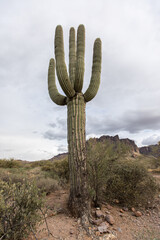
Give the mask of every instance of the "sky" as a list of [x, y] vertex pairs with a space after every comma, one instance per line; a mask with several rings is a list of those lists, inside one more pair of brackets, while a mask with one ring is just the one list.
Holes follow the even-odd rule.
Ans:
[[[83, 92], [87, 89], [90, 81], [92, 64], [93, 45], [96, 38], [100, 37], [102, 41], [102, 71], [100, 88], [95, 98], [86, 105], [86, 138], [97, 137], [104, 135], [109, 135], [113, 136], [118, 134], [120, 138], [130, 138], [139, 146], [155, 144], [160, 140], [160, 18], [160, 0], [69, 0], [61, 0], [57, 1], [51, 0], [0, 0], [0, 7], [0, 131], [0, 158], [12, 158], [32, 161], [51, 158], [56, 155], [67, 151], [67, 107], [57, 105], [49, 98], [47, 80], [49, 59], [54, 57], [54, 37], [56, 25], [62, 25], [64, 36], [65, 60], [68, 67], [69, 28], [73, 27], [77, 30], [79, 24], [84, 24], [86, 32], [85, 73]], [[62, 92], [56, 79], [59, 91]]]

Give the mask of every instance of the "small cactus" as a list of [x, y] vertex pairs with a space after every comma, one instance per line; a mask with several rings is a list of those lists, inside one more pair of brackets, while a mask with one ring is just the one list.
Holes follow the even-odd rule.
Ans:
[[[68, 75], [64, 57], [64, 53], [63, 32], [62, 27], [58, 25], [55, 32], [55, 54], [56, 64], [53, 58], [50, 61], [48, 73], [48, 86], [49, 94], [53, 102], [59, 105], [67, 105], [68, 113], [67, 121], [68, 135], [67, 134], [68, 142], [68, 153], [70, 176], [70, 192], [69, 205], [74, 215], [81, 216], [87, 215], [89, 207], [87, 190], [86, 161], [86, 149], [85, 142], [86, 144], [85, 125], [85, 109], [86, 103], [92, 100], [97, 93], [100, 84], [101, 66], [101, 41], [98, 37], [95, 41], [93, 52], [93, 60], [91, 80], [88, 88], [84, 94], [82, 92], [85, 67], [84, 61], [85, 51], [85, 29], [83, 25], [79, 25], [77, 33], [77, 48], [76, 50], [75, 31], [73, 27], [70, 29], [69, 44], [69, 75]], [[55, 64], [58, 79], [61, 87], [66, 96], [60, 94], [57, 89], [55, 81]]]

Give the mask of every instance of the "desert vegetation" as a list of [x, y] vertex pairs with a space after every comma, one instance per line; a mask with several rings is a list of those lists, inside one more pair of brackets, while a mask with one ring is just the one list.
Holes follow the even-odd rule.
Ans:
[[[51, 160], [32, 162], [19, 161], [12, 159], [8, 160], [4, 159], [0, 159], [0, 239], [25, 239], [31, 233], [35, 233], [38, 225], [41, 221], [44, 221], [42, 212], [45, 208], [45, 200], [47, 196], [56, 191], [69, 188], [69, 169], [67, 156], [66, 156], [60, 160]], [[119, 202], [119, 205], [129, 207], [146, 208], [154, 202], [154, 198], [158, 195], [160, 190], [159, 183], [154, 176], [155, 174], [159, 174], [159, 159], [151, 156], [145, 156], [137, 152], [133, 154], [132, 147], [125, 143], [120, 141], [116, 142], [102, 141], [98, 141], [94, 139], [90, 139], [87, 143], [87, 173], [89, 181], [89, 186], [88, 191], [94, 207], [100, 207], [103, 202], [114, 204], [115, 200]]]

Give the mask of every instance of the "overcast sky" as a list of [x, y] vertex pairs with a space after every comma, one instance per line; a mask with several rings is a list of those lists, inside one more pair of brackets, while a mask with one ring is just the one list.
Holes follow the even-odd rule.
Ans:
[[63, 25], [66, 62], [68, 66], [68, 47], [69, 29], [73, 26], [76, 30], [79, 24], [84, 24], [86, 29], [86, 43], [84, 92], [88, 86], [90, 80], [92, 60], [93, 42], [99, 36], [102, 41], [102, 70], [101, 83], [98, 94], [92, 101], [88, 103], [86, 111], [87, 121], [86, 129], [87, 133], [87, 138], [95, 136], [118, 134], [121, 138], [129, 138], [134, 140], [138, 146], [157, 143], [160, 138], [160, 0], [153, 0], [61, 0], [57, 1], [53, 0], [0, 0], [0, 158], [11, 158], [29, 160], [47, 159], [59, 153], [67, 151], [66, 127], [67, 121], [66, 107], [54, 104], [49, 98], [47, 86], [47, 76], [49, 59], [54, 56], [54, 36], [56, 25]]

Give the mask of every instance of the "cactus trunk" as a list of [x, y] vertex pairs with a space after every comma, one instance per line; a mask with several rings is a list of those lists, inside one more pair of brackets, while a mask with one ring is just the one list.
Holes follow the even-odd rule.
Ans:
[[[96, 95], [100, 84], [101, 64], [101, 40], [98, 38], [94, 41], [93, 56], [92, 73], [90, 83], [88, 88], [84, 94], [82, 93], [85, 65], [85, 29], [83, 25], [79, 25], [77, 32], [77, 43], [76, 45], [75, 32], [73, 26], [70, 30], [69, 43], [69, 74], [68, 74], [65, 62], [64, 46], [63, 42], [63, 31], [62, 26], [58, 25], [55, 32], [55, 53], [56, 65], [54, 59], [51, 58], [48, 73], [48, 86], [49, 94], [53, 102], [61, 106], [66, 105], [68, 110], [68, 117], [67, 121], [68, 127], [68, 147], [69, 159], [70, 181], [70, 188], [69, 207], [74, 216], [80, 217], [83, 225], [88, 224], [90, 209], [90, 204], [88, 196], [87, 181], [86, 159], [85, 138], [85, 109], [86, 103], [92, 100]], [[58, 92], [55, 79], [55, 65], [59, 82], [63, 91], [66, 96], [64, 96]]]
[[69, 158], [70, 180], [70, 190], [69, 205], [71, 210], [72, 208], [72, 213], [76, 216], [80, 216], [84, 215], [84, 212], [89, 212], [89, 206], [87, 190], [87, 186], [86, 163], [86, 158], [85, 135], [85, 106], [86, 106], [84, 98], [82, 94], [78, 93], [76, 96], [69, 100], [67, 104], [68, 114], [68, 118], [67, 122], [68, 128], [68, 146]]

